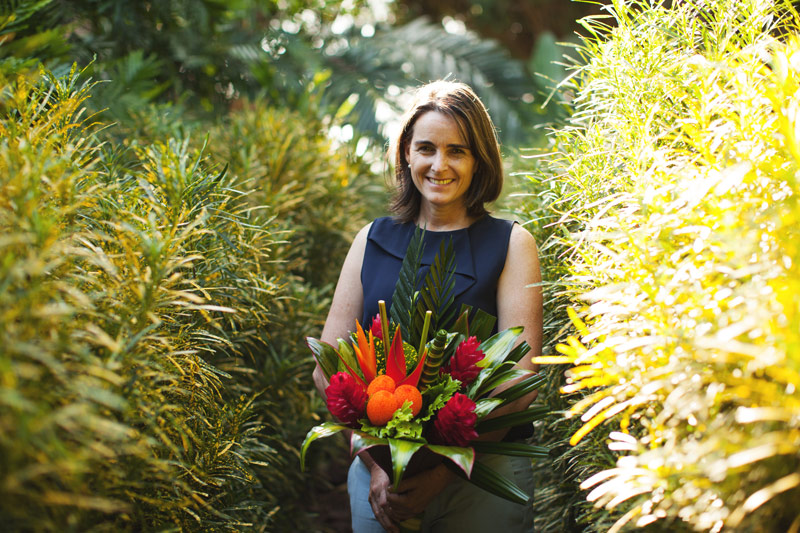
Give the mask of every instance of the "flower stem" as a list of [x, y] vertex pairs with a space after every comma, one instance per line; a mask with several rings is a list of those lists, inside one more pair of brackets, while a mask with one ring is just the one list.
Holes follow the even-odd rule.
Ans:
[[422, 354], [426, 343], [427, 343], [427, 336], [432, 316], [432, 311], [427, 309], [425, 316], [422, 332], [420, 338], [420, 343], [419, 348], [417, 351], [418, 354]]
[[[382, 335], [383, 336], [384, 350], [388, 353], [388, 347], [392, 341], [389, 336], [388, 319], [387, 314], [386, 305], [384, 300], [379, 300], [378, 302], [380, 319]], [[387, 354], [387, 361], [389, 356]]]

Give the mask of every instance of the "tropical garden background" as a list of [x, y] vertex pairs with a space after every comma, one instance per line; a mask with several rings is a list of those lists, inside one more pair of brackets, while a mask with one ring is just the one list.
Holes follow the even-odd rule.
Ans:
[[0, 517], [5, 531], [341, 531], [343, 442], [317, 445], [309, 472], [300, 472], [298, 447], [308, 429], [327, 414], [310, 383], [313, 360], [302, 339], [319, 333], [349, 238], [367, 221], [385, 211], [386, 143], [409, 86], [447, 76], [473, 84], [496, 120], [508, 166], [507, 193], [494, 210], [523, 223], [539, 241], [546, 298], [544, 355], [539, 361], [550, 379], [538, 399], [551, 413], [536, 425], [536, 440], [552, 449], [549, 460], [537, 462], [536, 531], [800, 531], [800, 206], [800, 18], [791, 2], [780, 0], [449, 1], [299, 0], [9, 0], [0, 3]]

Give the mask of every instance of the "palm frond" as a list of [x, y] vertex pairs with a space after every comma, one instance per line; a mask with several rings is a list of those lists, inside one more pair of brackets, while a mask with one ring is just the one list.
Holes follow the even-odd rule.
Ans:
[[410, 332], [412, 345], [419, 344], [426, 313], [429, 309], [432, 313], [430, 329], [434, 331], [450, 328], [455, 317], [454, 298], [456, 261], [452, 238], [447, 241], [442, 241], [439, 249], [424, 280], [417, 300], [413, 318], [413, 326]]
[[390, 317], [401, 329], [402, 337], [410, 342], [414, 324], [414, 312], [416, 308], [418, 279], [424, 246], [423, 238], [424, 230], [416, 227], [404, 257], [392, 298], [392, 304], [390, 310]]

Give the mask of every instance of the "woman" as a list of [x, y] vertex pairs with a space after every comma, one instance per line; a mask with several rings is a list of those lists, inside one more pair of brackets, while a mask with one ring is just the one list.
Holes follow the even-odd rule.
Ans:
[[[498, 317], [497, 329], [524, 326], [522, 338], [532, 347], [532, 356], [541, 353], [542, 307], [537, 249], [533, 237], [519, 225], [489, 216], [484, 204], [495, 200], [501, 192], [503, 177], [500, 154], [494, 128], [483, 104], [466, 84], [441, 81], [422, 86], [405, 117], [396, 145], [395, 163], [396, 193], [391, 204], [396, 217], [379, 218], [359, 231], [345, 260], [321, 338], [325, 342], [335, 344], [338, 338], [347, 338], [357, 319], [367, 325], [378, 312], [377, 300], [390, 301], [405, 250], [416, 226], [426, 228], [424, 266], [437, 251], [440, 240], [453, 238], [456, 251], [456, 309], [464, 302]], [[443, 464], [402, 481], [396, 493], [390, 490], [389, 476], [364, 453], [353, 461], [348, 478], [354, 532], [397, 531], [397, 523], [413, 516], [422, 516], [422, 531], [530, 531], [533, 527], [531, 506], [521, 506], [492, 495], [457, 477]], [[527, 458], [490, 456], [481, 459], [530, 493], [533, 489], [530, 462]], [[529, 426], [488, 436], [497, 440], [528, 437]], [[313, 376], [321, 393], [327, 385], [319, 366]], [[525, 409], [535, 396], [535, 392], [511, 406], [514, 410]], [[529, 356], [518, 363], [519, 368], [534, 369]]]

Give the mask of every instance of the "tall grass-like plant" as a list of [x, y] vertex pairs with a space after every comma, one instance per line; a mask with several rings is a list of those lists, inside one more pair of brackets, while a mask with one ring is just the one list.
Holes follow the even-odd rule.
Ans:
[[279, 473], [267, 429], [254, 413], [255, 390], [232, 382], [231, 376], [210, 362], [213, 354], [239, 353], [258, 340], [258, 328], [267, 322], [270, 304], [279, 294], [268, 266], [276, 235], [234, 186], [234, 178], [224, 172], [207, 170], [203, 156], [179, 140], [139, 147], [134, 156], [122, 157], [129, 150], [97, 142], [97, 126], [82, 113], [91, 88], [75, 72], [62, 79], [45, 74], [34, 84], [21, 77], [3, 89], [0, 122], [0, 287], [0, 514], [5, 528], [14, 531], [237, 530], [268, 525], [279, 504], [259, 479], [269, 480], [269, 470]]
[[[612, 24], [596, 19], [584, 21], [589, 35], [579, 49], [584, 59], [569, 84], [573, 114], [568, 124], [552, 134], [553, 150], [534, 174], [524, 209], [532, 226], [547, 239], [542, 246], [546, 278], [559, 280], [549, 290], [553, 308], [562, 310], [549, 329], [557, 336], [569, 313], [573, 331], [557, 348], [563, 355], [541, 358], [540, 363], [569, 363], [561, 399], [551, 396], [551, 402], [565, 406], [568, 418], [552, 422], [553, 439], [570, 437], [558, 462], [561, 478], [553, 477], [545, 491], [551, 505], [570, 505], [569, 483], [576, 478], [599, 513], [575, 505], [573, 515], [586, 531], [646, 527], [657, 530], [738, 531], [799, 531], [800, 519], [796, 504], [800, 495], [800, 334], [797, 180], [800, 170], [797, 126], [800, 89], [800, 46], [798, 17], [788, 2], [674, 1], [617, 0], [607, 7]], [[555, 532], [562, 519], [552, 514], [541, 529]], [[565, 367], [553, 367], [555, 379]]]

